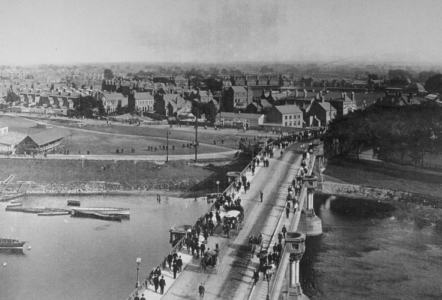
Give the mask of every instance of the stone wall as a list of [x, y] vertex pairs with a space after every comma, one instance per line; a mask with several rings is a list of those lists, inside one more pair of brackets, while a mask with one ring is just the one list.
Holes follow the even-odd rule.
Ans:
[[347, 184], [342, 184], [330, 182], [322, 183], [322, 192], [328, 194], [333, 194], [357, 197], [362, 197], [371, 199], [375, 199], [389, 201], [395, 201], [403, 203], [410, 203], [412, 204], [429, 206], [435, 208], [442, 208], [442, 199], [435, 197], [427, 195], [384, 189], [372, 187], [366, 187], [357, 185]]

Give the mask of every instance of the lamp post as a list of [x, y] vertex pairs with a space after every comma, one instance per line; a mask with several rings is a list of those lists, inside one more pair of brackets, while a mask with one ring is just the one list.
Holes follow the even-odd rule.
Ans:
[[83, 155], [81, 155], [82, 167], [83, 169], [84, 167], [84, 160], [85, 156]]
[[218, 181], [216, 181], [217, 187], [217, 195], [219, 195], [219, 186], [220, 182]]
[[136, 283], [135, 288], [138, 288], [139, 286], [139, 269], [141, 262], [141, 258], [138, 257], [136, 260], [137, 266], [137, 279]]
[[197, 107], [197, 112], [196, 110], [197, 116], [196, 114], [195, 131], [195, 164], [197, 161], [197, 155], [198, 139], [198, 123], [199, 111], [199, 107]]
[[168, 144], [169, 146], [168, 141], [169, 134], [170, 134], [172, 133], [168, 130], [166, 130], [166, 139], [167, 143], [166, 148], [166, 162], [168, 162]]
[[266, 300], [270, 300], [270, 276], [265, 275], [267, 276], [268, 287], [267, 290], [267, 295]]

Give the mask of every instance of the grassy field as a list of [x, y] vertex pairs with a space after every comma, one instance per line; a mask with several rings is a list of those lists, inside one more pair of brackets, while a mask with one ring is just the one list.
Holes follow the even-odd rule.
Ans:
[[328, 163], [324, 175], [324, 181], [328, 181], [353, 184], [365, 186], [384, 188], [394, 190], [399, 190], [430, 195], [438, 197], [442, 197], [442, 176], [433, 176], [405, 171], [387, 167], [384, 167], [350, 161], [334, 161]]
[[[185, 126], [169, 128], [166, 126], [137, 126], [123, 125], [120, 123], [108, 126], [105, 121], [68, 119], [58, 119], [30, 117], [26, 118], [3, 115], [0, 120], [9, 125], [10, 131], [29, 133], [36, 130], [31, 128], [36, 126], [36, 122], [42, 122], [71, 128], [72, 136], [66, 139], [63, 144], [72, 154], [85, 153], [89, 150], [91, 154], [115, 154], [117, 149], [124, 149], [124, 154], [131, 154], [130, 149], [135, 149], [134, 155], [143, 154], [152, 154], [157, 155], [162, 154], [166, 155], [166, 150], [160, 150], [159, 147], [166, 144], [166, 130], [168, 129], [170, 133], [169, 138], [169, 155], [194, 154], [194, 148], [183, 148], [183, 144], [192, 143], [195, 137], [195, 133], [194, 128]], [[214, 153], [239, 149], [239, 138], [246, 138], [251, 141], [260, 137], [268, 136], [268, 134], [255, 131], [242, 132], [235, 129], [224, 129], [219, 131], [212, 128], [205, 129], [203, 127], [198, 130], [198, 141], [201, 143], [197, 153]], [[148, 146], [153, 147], [157, 147], [157, 152], [148, 151]], [[172, 150], [174, 146], [176, 150]]]

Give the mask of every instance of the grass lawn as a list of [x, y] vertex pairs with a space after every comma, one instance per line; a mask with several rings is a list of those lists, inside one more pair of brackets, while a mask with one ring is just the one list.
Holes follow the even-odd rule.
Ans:
[[[64, 119], [54, 121], [49, 119], [50, 123], [69, 127], [72, 134], [61, 143], [69, 150], [71, 154], [85, 153], [90, 150], [90, 154], [115, 154], [117, 149], [124, 149], [124, 154], [132, 154], [130, 150], [135, 149], [134, 155], [146, 155], [150, 154], [157, 155], [166, 155], [166, 150], [159, 150], [160, 146], [166, 145], [166, 128], [150, 127], [145, 126], [139, 127], [118, 125], [112, 126], [107, 126], [101, 123], [97, 124], [87, 124], [81, 127], [78, 126], [79, 122], [74, 120]], [[233, 135], [226, 135], [211, 137], [211, 140], [208, 139], [209, 134], [202, 132], [199, 136], [200, 145], [198, 149], [198, 153], [213, 153], [229, 151], [233, 149], [238, 149], [238, 141], [240, 139]], [[193, 154], [195, 149], [187, 147], [187, 143], [191, 143], [194, 138], [194, 132], [190, 131], [176, 130], [172, 129], [169, 138], [169, 155]], [[28, 134], [38, 129], [32, 128], [37, 125], [33, 120], [37, 121], [41, 120], [36, 118], [32, 120], [8, 116], [0, 116], [0, 121], [9, 125], [9, 130]], [[149, 151], [148, 147], [157, 147], [157, 151]], [[214, 139], [218, 142], [215, 146], [213, 143]], [[220, 140], [225, 139], [224, 145]]]
[[399, 190], [430, 195], [438, 197], [442, 197], [442, 177], [432, 176], [416, 173], [406, 172], [401, 170], [383, 167], [343, 160], [339, 162], [336, 161], [328, 163], [324, 172], [324, 181], [353, 184], [365, 186], [384, 188], [394, 190]]
[[[163, 125], [137, 126], [118, 123], [112, 123], [112, 126], [107, 126], [105, 121], [93, 120], [61, 119], [55, 119], [39, 118], [35, 117], [33, 120], [74, 128], [79, 128], [94, 131], [109, 133], [154, 137], [166, 140], [166, 128], [170, 131], [169, 140], [178, 140], [186, 142], [192, 142], [195, 138], [195, 129], [191, 126], [189, 127], [185, 126], [179, 127], [175, 126], [171, 128], [167, 126]], [[219, 146], [223, 148], [238, 149], [238, 140], [243, 137], [253, 140], [254, 137], [272, 136], [275, 138], [278, 136], [269, 133], [254, 131], [249, 131], [243, 132], [242, 130], [230, 129], [214, 130], [214, 128], [209, 128], [199, 127], [198, 132], [198, 142], [206, 144]]]

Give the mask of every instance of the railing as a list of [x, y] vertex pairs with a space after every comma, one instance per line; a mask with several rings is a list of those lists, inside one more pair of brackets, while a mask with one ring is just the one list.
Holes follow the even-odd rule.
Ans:
[[[140, 286], [133, 291], [127, 299], [128, 300], [132, 300], [138, 295], [141, 290], [147, 289], [150, 283], [150, 276], [149, 276], [142, 282], [141, 282]], [[177, 251], [181, 250], [186, 240], [186, 235], [185, 235], [180, 239], [179, 239], [175, 245], [174, 247], [173, 245], [172, 251]], [[254, 157], [253, 157], [251, 162], [246, 166], [240, 174], [241, 174], [241, 176], [247, 172], [250, 166], [253, 162], [253, 159], [260, 155], [264, 152], [265, 148], [264, 148]], [[232, 182], [222, 193], [230, 194], [232, 190], [233, 188], [234, 190], [234, 182]], [[154, 269], [158, 267], [160, 267], [160, 269], [164, 269], [166, 265], [167, 257], [165, 257], [163, 261], [156, 267]], [[215, 204], [213, 203], [210, 207], [208, 211], [208, 213], [214, 210], [215, 208]], [[269, 146], [273, 145], [273, 142], [269, 142]], [[201, 216], [202, 217], [206, 215]]]

